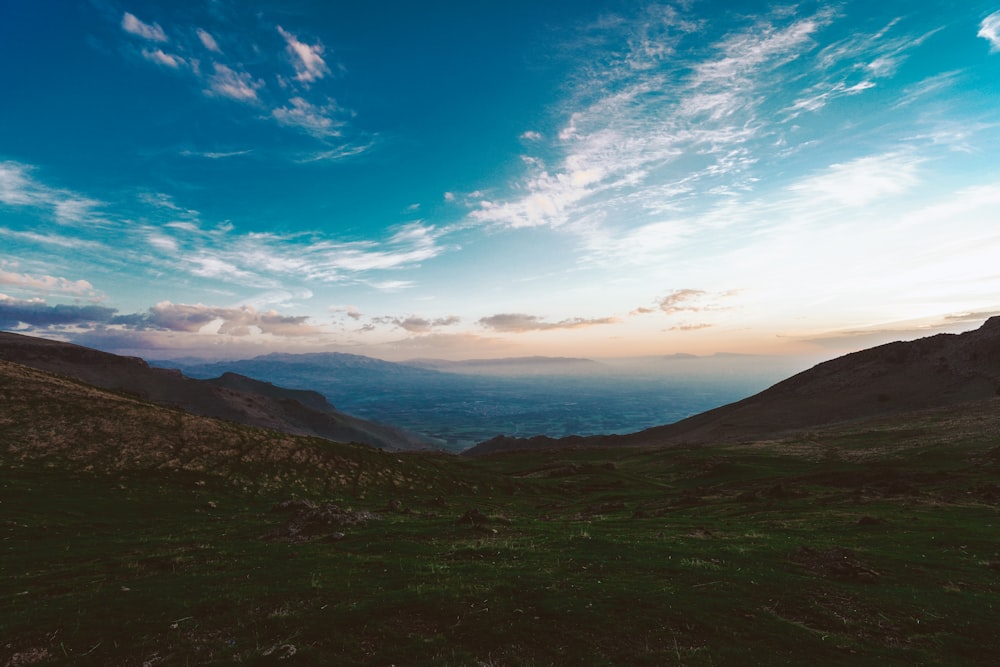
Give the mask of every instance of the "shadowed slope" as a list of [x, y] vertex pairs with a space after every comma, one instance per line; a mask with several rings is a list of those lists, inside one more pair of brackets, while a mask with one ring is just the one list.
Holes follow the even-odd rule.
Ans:
[[976, 330], [960, 334], [941, 334], [909, 342], [895, 342], [840, 357], [798, 374], [746, 399], [699, 414], [675, 423], [621, 436], [615, 435], [554, 439], [541, 437], [528, 439], [499, 437], [481, 444], [467, 451], [471, 456], [512, 449], [584, 446], [644, 446], [746, 441], [773, 437], [781, 433], [806, 430], [832, 424], [956, 404], [1000, 395], [1000, 317], [992, 317]]
[[433, 449], [431, 443], [418, 435], [393, 427], [374, 423], [339, 412], [316, 392], [286, 389], [233, 374], [228, 374], [210, 381], [192, 379], [175, 370], [151, 368], [142, 359], [115, 355], [76, 345], [0, 331], [0, 358], [5, 360], [76, 379], [102, 388], [129, 393], [158, 404], [177, 407], [194, 414], [301, 435], [307, 435], [348, 442], [358, 442], [385, 449], [400, 450]]

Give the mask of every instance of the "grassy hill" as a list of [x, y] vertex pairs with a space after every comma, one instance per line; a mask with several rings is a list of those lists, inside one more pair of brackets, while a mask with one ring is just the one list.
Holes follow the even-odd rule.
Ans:
[[840, 425], [801, 435], [737, 445], [518, 452], [477, 459], [414, 453], [394, 454], [197, 417], [15, 364], [1, 363], [0, 376], [0, 664], [136, 665], [211, 664], [465, 665], [994, 664], [1000, 657], [1000, 555], [995, 537], [1000, 491], [1000, 399], [989, 399]]
[[197, 415], [268, 428], [296, 435], [316, 436], [332, 440], [358, 442], [389, 450], [425, 450], [434, 448], [431, 441], [402, 429], [361, 419], [337, 410], [315, 391], [285, 388], [232, 373], [225, 373], [211, 379], [194, 379], [172, 369], [151, 368], [143, 359], [120, 356], [72, 344], [0, 331], [0, 359], [69, 377], [103, 388], [127, 393], [154, 403], [178, 408]]

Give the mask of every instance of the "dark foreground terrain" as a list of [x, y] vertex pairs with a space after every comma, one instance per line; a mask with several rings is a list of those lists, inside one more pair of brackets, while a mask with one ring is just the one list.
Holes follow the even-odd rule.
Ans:
[[198, 417], [17, 365], [0, 363], [0, 665], [64, 664], [83, 665], [308, 664], [367, 665], [743, 665], [747, 664], [986, 665], [1000, 661], [1000, 397], [830, 427], [793, 438], [697, 447], [524, 451], [473, 459], [418, 453], [397, 454], [294, 436]]

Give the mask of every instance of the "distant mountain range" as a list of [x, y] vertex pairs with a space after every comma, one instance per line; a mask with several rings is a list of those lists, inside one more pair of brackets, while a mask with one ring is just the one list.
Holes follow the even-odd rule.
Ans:
[[153, 368], [140, 358], [119, 356], [71, 344], [0, 331], [0, 359], [75, 379], [100, 388], [130, 394], [152, 403], [179, 408], [189, 413], [298, 435], [315, 436], [342, 442], [356, 442], [390, 450], [425, 450], [434, 448], [433, 442], [405, 430], [360, 419], [337, 410], [319, 393], [307, 390], [287, 389], [231, 372], [225, 372], [212, 379], [201, 380], [187, 377], [177, 370]]
[[501, 376], [535, 376], [592, 374], [609, 370], [607, 367], [593, 360], [581, 358], [532, 356], [495, 359], [476, 359], [457, 361], [434, 359], [413, 359], [401, 363], [405, 366], [452, 373]]
[[659, 365], [648, 363], [618, 367], [585, 359], [537, 357], [457, 362], [430, 360], [396, 363], [351, 354], [336, 353], [270, 354], [248, 359], [222, 362], [154, 361], [150, 363], [179, 369], [192, 378], [211, 378], [230, 371], [283, 386], [318, 391], [341, 410], [382, 424], [394, 424], [433, 439], [441, 448], [457, 452], [500, 434], [515, 436], [543, 434], [558, 437], [574, 434], [625, 433], [677, 420], [746, 396], [782, 376], [775, 369], [767, 369], [766, 376], [738, 373], [740, 359], [729, 365], [717, 359], [709, 360], [709, 372], [699, 375], [701, 363], [697, 358]]
[[555, 438], [514, 438], [501, 436], [479, 444], [464, 453], [475, 456], [517, 449], [593, 446], [661, 446], [750, 441], [847, 422], [991, 398], [1000, 397], [1000, 317], [992, 317], [976, 330], [960, 334], [941, 334], [909, 342], [895, 342], [843, 356], [821, 364], [787, 379], [753, 396], [668, 424], [625, 435]]
[[[509, 410], [510, 420], [525, 420], [526, 404], [545, 400], [558, 408], [562, 395], [520, 395], [525, 385], [508, 378], [478, 378], [472, 370], [493, 365], [509, 369], [534, 364], [544, 368], [585, 368], [596, 362], [578, 359], [524, 359], [460, 362], [424, 361], [424, 366], [463, 368], [470, 376], [346, 354], [268, 355], [249, 360], [185, 366], [205, 379], [191, 378], [176, 369], [152, 368], [142, 359], [118, 356], [75, 345], [9, 333], [0, 333], [0, 359], [56, 374], [194, 414], [295, 434], [366, 444], [384, 449], [415, 450], [435, 448], [432, 440], [398, 428], [354, 417], [338, 410], [309, 386], [357, 393], [356, 400], [384, 404], [395, 402], [413, 411], [437, 411], [444, 420], [456, 409], [444, 397], [466, 410]], [[525, 438], [503, 435], [481, 441], [465, 453], [475, 456], [518, 449], [581, 447], [646, 447], [755, 441], [920, 410], [1000, 397], [1000, 317], [992, 317], [977, 330], [959, 334], [942, 334], [910, 342], [891, 343], [827, 361], [749, 397], [669, 423], [622, 435], [533, 436]], [[541, 384], [535, 389], [556, 392], [567, 384]], [[251, 378], [264, 377], [279, 384]], [[473, 400], [467, 392], [479, 392]]]

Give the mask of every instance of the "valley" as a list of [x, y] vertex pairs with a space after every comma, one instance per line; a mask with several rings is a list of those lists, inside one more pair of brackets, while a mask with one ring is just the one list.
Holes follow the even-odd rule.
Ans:
[[[841, 664], [990, 665], [1000, 660], [1000, 554], [994, 534], [1000, 517], [1000, 396], [996, 395], [997, 319], [970, 333], [882, 347], [822, 364], [754, 396], [677, 422], [623, 436], [509, 439], [456, 456], [434, 451], [394, 451], [196, 414], [111, 385], [107, 378], [177, 378], [176, 372], [150, 373], [143, 364], [59, 345], [11, 339], [30, 365], [0, 360], [0, 665], [406, 664], [452, 666]], [[315, 395], [230, 377], [224, 396], [259, 405], [268, 396], [319, 408], [336, 423], [342, 418]], [[820, 421], [848, 409], [862, 411], [849, 419]], [[106, 388], [70, 375], [102, 377]], [[837, 386], [862, 387], [844, 395], [828, 391]], [[815, 408], [786, 414], [790, 405]], [[892, 386], [891, 401], [877, 399]]]
[[501, 434], [524, 437], [540, 435], [555, 437], [615, 433], [624, 434], [675, 421], [751, 395], [795, 369], [796, 361], [759, 359], [662, 362], [655, 372], [639, 373], [632, 368], [593, 363], [580, 372], [576, 363], [561, 365], [550, 360], [545, 374], [528, 374], [525, 366], [478, 365], [472, 373], [454, 364], [413, 366], [351, 355], [317, 354], [309, 355], [270, 355], [253, 359], [211, 363], [155, 362], [162, 366], [180, 369], [190, 377], [209, 379], [231, 371], [287, 387], [318, 391], [340, 410], [376, 422], [396, 426], [428, 438], [446, 451], [458, 452]]

